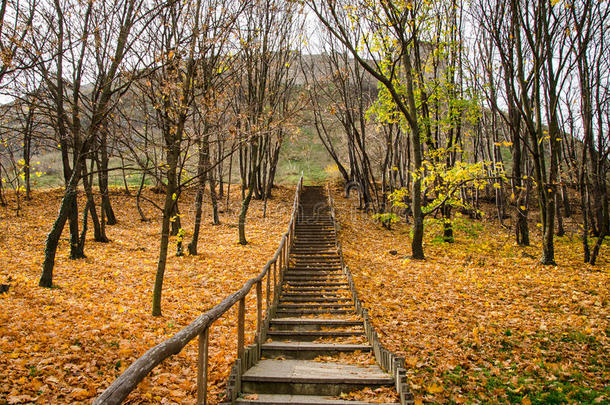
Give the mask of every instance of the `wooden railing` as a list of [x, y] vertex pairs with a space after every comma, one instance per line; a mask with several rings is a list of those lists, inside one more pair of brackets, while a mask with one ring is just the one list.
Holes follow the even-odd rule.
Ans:
[[[337, 249], [341, 262], [342, 269], [347, 278], [353, 301], [355, 305], [357, 313], [363, 318], [365, 333], [372, 347], [377, 363], [387, 372], [393, 376], [396, 389], [400, 397], [400, 401], [401, 405], [412, 405], [414, 402], [414, 398], [408, 386], [406, 376], [405, 359], [398, 356], [384, 347], [379, 338], [379, 336], [371, 322], [368, 310], [361, 303], [358, 297], [357, 290], [351, 272], [344, 262], [341, 245], [337, 236]], [[336, 215], [330, 187], [327, 183], [328, 203], [332, 220], [338, 233], [339, 229], [339, 225], [336, 219]]]
[[[198, 336], [197, 385], [197, 405], [207, 404], [207, 383], [209, 331], [212, 323], [238, 303], [237, 334], [237, 355], [235, 370], [241, 373], [260, 357], [260, 344], [266, 339], [262, 335], [275, 311], [279, 297], [279, 289], [288, 260], [289, 252], [294, 239], [294, 233], [298, 212], [301, 192], [303, 185], [303, 176], [301, 175], [296, 190], [291, 217], [287, 231], [283, 234], [278, 248], [273, 257], [264, 267], [258, 276], [247, 281], [241, 289], [231, 294], [213, 308], [201, 315], [190, 324], [168, 339], [150, 349], [132, 364], [92, 403], [96, 405], [119, 405], [153, 369], [167, 358], [180, 352], [190, 342]], [[255, 344], [245, 349], [245, 299], [255, 285], [257, 302], [257, 326], [255, 338]], [[265, 316], [263, 316], [263, 302], [262, 289], [263, 281], [267, 283]], [[228, 400], [234, 401], [236, 393], [235, 391]], [[270, 296], [273, 289], [273, 298]]]

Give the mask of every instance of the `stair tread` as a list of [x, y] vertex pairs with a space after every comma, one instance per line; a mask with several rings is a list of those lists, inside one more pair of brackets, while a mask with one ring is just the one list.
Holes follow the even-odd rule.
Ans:
[[243, 381], [255, 381], [301, 383], [338, 384], [342, 383], [367, 385], [372, 384], [393, 384], [393, 378], [376, 365], [366, 365], [362, 366], [329, 362], [320, 362], [304, 360], [276, 360], [264, 359], [248, 370], [242, 376]]
[[312, 318], [290, 317], [285, 317], [287, 318], [272, 319], [270, 324], [279, 323], [283, 324], [306, 325], [362, 325], [364, 321], [358, 320], [350, 320], [335, 318]]
[[236, 401], [236, 404], [257, 404], [278, 405], [282, 404], [305, 405], [313, 404], [328, 405], [370, 405], [370, 403], [355, 401], [337, 399], [328, 396], [306, 395], [267, 394], [250, 394], [245, 398], [241, 398]]
[[272, 350], [295, 351], [349, 351], [357, 351], [355, 350], [367, 351], [371, 351], [371, 346], [367, 344], [355, 344], [333, 343], [318, 343], [312, 342], [293, 341], [289, 342], [275, 342], [265, 343], [261, 345], [263, 350]]
[[335, 308], [339, 307], [342, 308], [346, 308], [353, 307], [353, 305], [349, 303], [332, 303], [316, 302], [311, 304], [295, 303], [281, 303], [278, 307], [278, 309], [316, 309], [331, 308]]
[[327, 294], [323, 296], [320, 294], [288, 294], [284, 293], [280, 298], [280, 302], [284, 303], [291, 302], [295, 303], [312, 302], [352, 302], [352, 298], [346, 295], [342, 294]]
[[344, 330], [322, 331], [307, 331], [285, 330], [279, 331], [268, 331], [267, 334], [269, 336], [316, 336], [333, 337], [335, 336], [340, 337], [360, 335], [364, 334], [364, 330]]

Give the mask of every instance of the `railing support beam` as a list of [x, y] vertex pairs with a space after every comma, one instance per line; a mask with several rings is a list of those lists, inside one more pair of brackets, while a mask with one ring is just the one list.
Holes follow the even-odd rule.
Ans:
[[208, 364], [208, 358], [209, 326], [198, 336], [198, 349], [197, 394], [197, 405], [207, 405], [207, 386]]
[[237, 355], [239, 359], [243, 359], [244, 352], [245, 336], [245, 297], [240, 299], [238, 307], [238, 321], [237, 330], [238, 334], [237, 339]]

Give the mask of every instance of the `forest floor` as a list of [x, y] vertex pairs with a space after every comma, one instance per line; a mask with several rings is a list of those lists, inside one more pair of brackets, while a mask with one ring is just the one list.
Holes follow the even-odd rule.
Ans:
[[[556, 239], [558, 267], [539, 266], [540, 243], [535, 219], [531, 213], [532, 247], [516, 247], [511, 231], [500, 226], [491, 214], [480, 222], [461, 217], [455, 219], [456, 243], [442, 243], [439, 224], [426, 223], [426, 261], [410, 261], [410, 225], [399, 223], [389, 232], [336, 192], [335, 197], [345, 260], [353, 273], [361, 299], [370, 312], [384, 344], [406, 359], [410, 384], [418, 403], [610, 403], [610, 246], [605, 243], [597, 266], [582, 265], [582, 249], [575, 221], [566, 218], [567, 235]], [[253, 200], [247, 226], [250, 245], [237, 245], [236, 217], [239, 205], [238, 189], [232, 195], [229, 213], [221, 213], [221, 226], [211, 226], [209, 200], [204, 207], [204, 222], [197, 256], [176, 257], [174, 237], [164, 285], [162, 318], [150, 316], [151, 293], [157, 262], [160, 217], [149, 204], [143, 203], [152, 222], [140, 222], [133, 198], [116, 189], [111, 196], [120, 223], [107, 229], [111, 243], [102, 244], [87, 240], [85, 260], [70, 261], [65, 238], [61, 241], [55, 271], [55, 289], [38, 288], [44, 243], [61, 198], [61, 190], [35, 191], [33, 200], [25, 203], [21, 217], [7, 207], [0, 211], [0, 282], [12, 285], [8, 293], [0, 295], [0, 404], [35, 403], [88, 403], [147, 349], [172, 335], [259, 272], [275, 250], [289, 218], [294, 188], [279, 188], [268, 203], [267, 218], [262, 217], [263, 202]], [[125, 402], [131, 404], [194, 403], [196, 348], [194, 344], [161, 364]], [[235, 325], [236, 314], [234, 309], [212, 326], [210, 345], [210, 400], [213, 405], [224, 393], [224, 384], [236, 352]], [[180, 204], [189, 242], [194, 195], [187, 193]], [[255, 295], [247, 299], [247, 330], [253, 331]], [[147, 197], [159, 200], [163, 197], [147, 190]]]
[[[237, 243], [237, 218], [240, 201], [238, 187], [232, 187], [230, 213], [220, 213], [221, 225], [211, 226], [211, 206], [208, 199], [204, 207], [203, 225], [199, 241], [199, 255], [175, 257], [176, 239], [172, 237], [164, 283], [162, 305], [163, 317], [151, 317], [151, 300], [159, 247], [160, 215], [149, 203], [142, 203], [151, 222], [140, 222], [134, 198], [115, 188], [111, 196], [119, 223], [106, 229], [111, 243], [94, 243], [90, 232], [85, 246], [86, 260], [69, 260], [67, 232], [62, 236], [54, 271], [54, 289], [38, 288], [46, 236], [56, 215], [62, 192], [58, 189], [34, 192], [32, 200], [23, 204], [23, 211], [18, 218], [11, 208], [0, 208], [0, 283], [11, 285], [8, 293], [0, 294], [0, 404], [37, 403], [89, 403], [138, 357], [151, 347], [171, 336], [260, 272], [275, 251], [290, 218], [294, 188], [279, 188], [268, 202], [267, 217], [263, 218], [263, 201], [252, 201], [245, 230], [250, 244], [242, 246]], [[160, 403], [194, 404], [196, 388], [196, 339], [182, 351], [157, 367], [125, 402], [129, 404]], [[213, 324], [210, 334], [209, 398], [213, 405], [224, 395], [224, 385], [236, 353], [235, 328], [237, 315], [235, 308]], [[189, 243], [192, 227], [194, 193], [185, 193], [180, 201], [183, 225], [186, 230], [185, 244]], [[246, 330], [254, 330], [256, 299], [253, 293], [247, 299]], [[163, 196], [147, 190], [145, 196], [161, 202]], [[81, 193], [80, 207], [85, 206]]]
[[370, 314], [384, 344], [391, 350], [405, 357], [411, 387], [417, 403], [519, 403], [523, 404], [610, 403], [610, 243], [604, 243], [598, 265], [583, 264], [581, 242], [576, 221], [565, 218], [567, 235], [555, 239], [557, 266], [539, 265], [540, 238], [534, 213], [530, 213], [532, 246], [519, 248], [514, 242], [513, 232], [501, 226], [491, 213], [478, 222], [460, 216], [455, 219], [455, 243], [443, 243], [441, 226], [432, 221], [426, 223], [425, 261], [410, 260], [410, 225], [398, 223], [390, 232], [355, 208], [355, 201], [346, 200], [337, 189], [334, 196], [341, 228], [339, 235], [347, 265], [352, 271], [359, 294]]

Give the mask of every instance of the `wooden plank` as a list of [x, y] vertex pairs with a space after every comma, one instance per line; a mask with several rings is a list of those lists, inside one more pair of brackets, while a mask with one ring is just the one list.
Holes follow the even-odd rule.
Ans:
[[266, 308], [268, 311], [270, 304], [270, 295], [271, 289], [270, 291], [271, 284], [270, 279], [271, 281], [271, 275], [269, 271], [267, 274], [267, 282], [266, 301]]
[[197, 405], [207, 405], [207, 394], [208, 354], [209, 328], [208, 326], [199, 336], [198, 349], [198, 356], [197, 387]]
[[245, 332], [244, 328], [245, 320], [245, 297], [240, 299], [238, 308], [237, 337], [237, 353], [238, 359], [243, 359], [244, 352]]
[[257, 336], [261, 336], [260, 335], [262, 328], [262, 281], [258, 281], [256, 285], [257, 308]]
[[274, 294], [274, 300], [276, 295], [278, 295], [277, 292], [277, 261], [274, 261], [273, 264], [273, 282], [274, 290], [273, 288]]

